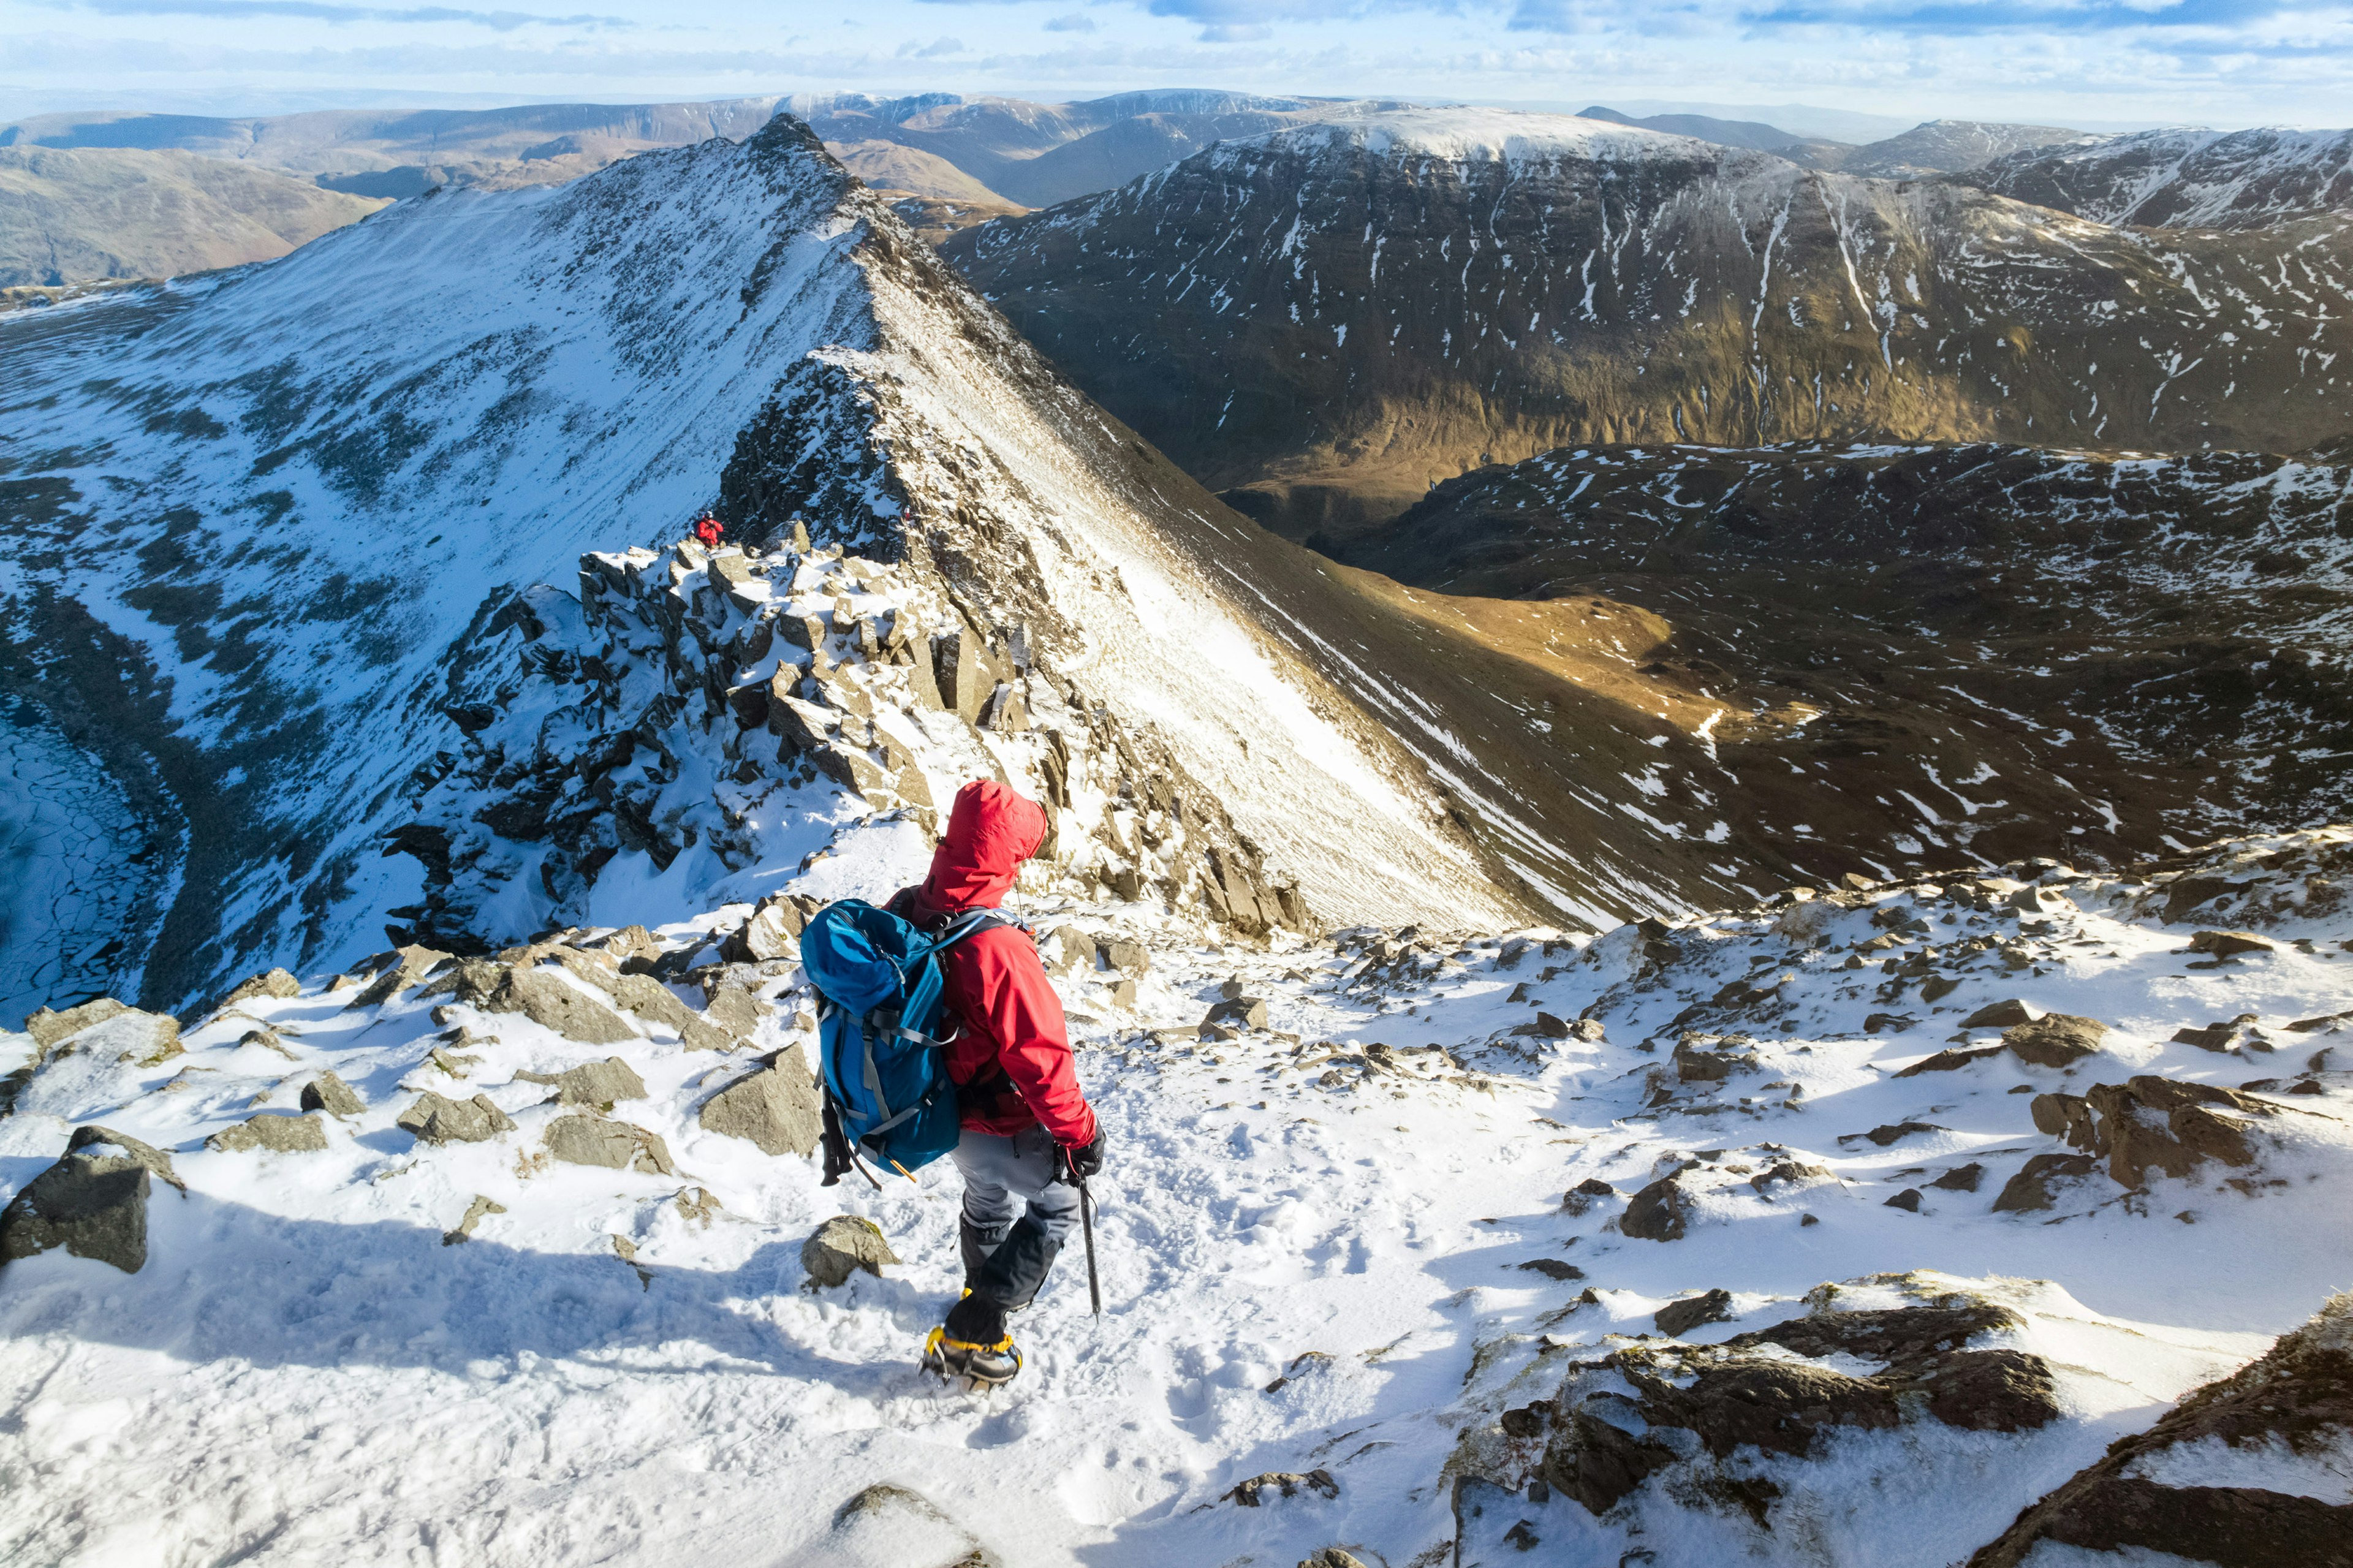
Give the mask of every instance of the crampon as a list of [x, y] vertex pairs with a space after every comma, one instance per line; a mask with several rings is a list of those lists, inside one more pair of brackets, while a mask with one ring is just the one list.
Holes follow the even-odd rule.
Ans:
[[925, 1342], [920, 1367], [952, 1385], [958, 1384], [970, 1391], [987, 1392], [1010, 1381], [1021, 1368], [1023, 1359], [1008, 1335], [991, 1344], [978, 1344], [950, 1338], [944, 1326], [933, 1329]]

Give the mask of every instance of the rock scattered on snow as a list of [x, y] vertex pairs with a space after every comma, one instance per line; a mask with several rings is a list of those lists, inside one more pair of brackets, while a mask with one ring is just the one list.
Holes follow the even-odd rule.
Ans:
[[2088, 1155], [2042, 1153], [2031, 1157], [2021, 1170], [2010, 1179], [1991, 1206], [1995, 1212], [2025, 1213], [2051, 1209], [2056, 1198], [2052, 1187], [2054, 1182], [2091, 1175], [2098, 1169], [2098, 1162]]
[[1342, 1548], [1333, 1546], [1321, 1549], [1299, 1563], [1297, 1568], [1367, 1568], [1362, 1560]]
[[2100, 1020], [2056, 1013], [2003, 1030], [2002, 1045], [2022, 1060], [2037, 1066], [2061, 1068], [2100, 1051], [2108, 1026]]
[[517, 1080], [553, 1086], [556, 1091], [552, 1101], [569, 1106], [595, 1106], [608, 1109], [620, 1100], [644, 1099], [648, 1094], [643, 1081], [627, 1061], [617, 1056], [594, 1063], [582, 1064], [554, 1075], [519, 1070], [514, 1076]]
[[170, 1181], [168, 1158], [151, 1147], [97, 1126], [77, 1128], [61, 1159], [29, 1181], [0, 1214], [0, 1263], [24, 1258], [61, 1247], [73, 1256], [102, 1261], [131, 1274], [140, 1271], [145, 1261], [150, 1178], [159, 1166]]
[[331, 1070], [322, 1072], [301, 1087], [299, 1104], [304, 1111], [321, 1111], [339, 1117], [356, 1117], [364, 1113], [365, 1102], [336, 1074]]
[[328, 1147], [322, 1121], [317, 1114], [288, 1115], [261, 1114], [215, 1134], [206, 1140], [206, 1149], [228, 1152], [260, 1151], [286, 1152], [322, 1151]]
[[1684, 1235], [1691, 1203], [1678, 1175], [1669, 1175], [1649, 1184], [1634, 1194], [1619, 1223], [1621, 1233], [1631, 1237], [1663, 1242], [1677, 1240]]
[[549, 1124], [545, 1136], [546, 1147], [553, 1158], [565, 1163], [614, 1169], [632, 1169], [649, 1174], [676, 1175], [678, 1172], [664, 1140], [658, 1134], [628, 1123], [608, 1121], [591, 1114], [559, 1117]]
[[880, 1228], [872, 1221], [855, 1215], [838, 1215], [825, 1221], [803, 1244], [799, 1259], [813, 1287], [829, 1289], [842, 1286], [860, 1268], [879, 1278], [883, 1265], [900, 1263]]
[[892, 1482], [869, 1486], [837, 1509], [822, 1550], [808, 1560], [811, 1568], [821, 1563], [825, 1568], [1001, 1568], [1001, 1560], [937, 1505], [913, 1490]]
[[2250, 931], [2201, 930], [2192, 934], [2188, 951], [2221, 958], [2231, 957], [2252, 952], [2266, 952], [2274, 951], [2274, 942]]
[[1731, 1310], [1732, 1296], [1728, 1290], [1715, 1288], [1699, 1296], [1675, 1300], [1653, 1314], [1654, 1325], [1661, 1335], [1672, 1339], [1679, 1338], [1693, 1329], [1707, 1323], [1730, 1321], [1734, 1315]]
[[1290, 1499], [1303, 1491], [1312, 1492], [1328, 1500], [1339, 1496], [1339, 1485], [1327, 1469], [1318, 1468], [1305, 1473], [1267, 1472], [1242, 1481], [1225, 1495], [1225, 1499], [1245, 1507], [1261, 1507], [1270, 1492], [1282, 1499]]
[[515, 1123], [483, 1093], [464, 1101], [455, 1101], [431, 1091], [426, 1091], [396, 1118], [396, 1125], [409, 1131], [422, 1142], [434, 1144], [482, 1142], [515, 1129]]
[[476, 1194], [471, 1200], [465, 1214], [455, 1227], [444, 1233], [441, 1239], [445, 1247], [461, 1243], [470, 1238], [481, 1219], [491, 1215], [506, 1213], [506, 1207], [485, 1195]]
[[274, 968], [244, 981], [228, 993], [222, 1005], [225, 1008], [252, 998], [288, 999], [301, 994], [301, 984], [298, 978], [283, 968]]
[[383, 1005], [408, 989], [424, 983], [427, 976], [441, 965], [454, 961], [452, 954], [421, 945], [411, 944], [398, 947], [384, 958], [385, 966], [346, 1003], [347, 1008]]
[[2221, 1087], [2140, 1074], [2123, 1085], [2095, 1084], [2083, 1096], [2057, 1093], [2038, 1095], [2030, 1109], [2037, 1129], [2062, 1138], [2072, 1147], [2107, 1159], [2113, 1179], [2128, 1187], [2142, 1187], [2151, 1169], [2174, 1176], [2189, 1176], [2201, 1160], [2211, 1160], [2238, 1168], [2253, 1164], [2256, 1157], [2248, 1138], [2252, 1121], [2274, 1116], [2275, 1109], [2260, 1100]]
[[60, 1011], [45, 1006], [35, 1011], [26, 1020], [25, 1030], [43, 1051], [50, 1049], [69, 1037], [129, 1010], [124, 1004], [111, 998], [101, 998]]
[[698, 1116], [699, 1125], [706, 1131], [748, 1140], [768, 1155], [807, 1154], [817, 1147], [822, 1130], [822, 1103], [797, 1043], [777, 1053], [774, 1063], [733, 1084], [704, 1103]]

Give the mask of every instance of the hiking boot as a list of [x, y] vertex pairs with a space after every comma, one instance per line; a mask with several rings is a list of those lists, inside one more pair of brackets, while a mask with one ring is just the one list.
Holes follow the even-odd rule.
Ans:
[[945, 1379], [964, 1378], [969, 1386], [992, 1388], [1009, 1381], [1021, 1369], [1021, 1358], [1005, 1328], [1005, 1310], [990, 1300], [966, 1289], [941, 1327], [932, 1331], [925, 1343], [923, 1366]]
[[970, 1390], [990, 1390], [1010, 1381], [1021, 1369], [1022, 1358], [1008, 1334], [992, 1343], [983, 1344], [950, 1338], [944, 1327], [934, 1329], [926, 1341], [922, 1367], [946, 1381], [962, 1379]]

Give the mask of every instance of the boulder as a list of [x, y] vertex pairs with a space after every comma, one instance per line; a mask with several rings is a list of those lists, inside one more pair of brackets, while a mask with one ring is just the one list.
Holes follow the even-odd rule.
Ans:
[[779, 894], [762, 900], [745, 922], [722, 944], [723, 958], [731, 963], [756, 963], [797, 957], [799, 938], [807, 921], [797, 903]]
[[299, 1103], [304, 1111], [322, 1111], [339, 1117], [355, 1117], [364, 1113], [365, 1104], [350, 1087], [332, 1071], [325, 1071], [301, 1087]]
[[2203, 1160], [2242, 1168], [2255, 1163], [2245, 1118], [2270, 1116], [2273, 1110], [2262, 1100], [2219, 1087], [2144, 1075], [2133, 1077], [2124, 1085], [2094, 1085], [2084, 1097], [2093, 1120], [2091, 1152], [2107, 1158], [2111, 1177], [2129, 1188], [2144, 1186], [2152, 1169], [2175, 1177], [2189, 1176]]
[[900, 1263], [880, 1228], [870, 1220], [854, 1215], [838, 1215], [826, 1221], [804, 1244], [800, 1254], [803, 1268], [814, 1287], [831, 1289], [845, 1284], [852, 1274], [860, 1269], [880, 1278], [882, 1265]]
[[1678, 1240], [1684, 1235], [1691, 1208], [1690, 1196], [1682, 1186], [1679, 1174], [1664, 1177], [1645, 1186], [1633, 1195], [1619, 1223], [1622, 1235], [1661, 1242]]
[[328, 1147], [322, 1122], [317, 1114], [288, 1115], [262, 1114], [210, 1136], [205, 1147], [216, 1152], [248, 1152], [256, 1150], [286, 1152], [323, 1151]]
[[2201, 930], [2195, 932], [2190, 939], [2189, 951], [2221, 958], [2251, 952], [2274, 951], [2274, 943], [2266, 938], [2249, 931]]
[[738, 1041], [750, 1038], [756, 1030], [766, 1005], [742, 986], [730, 984], [720, 984], [710, 988], [704, 1013], [705, 1019]]
[[544, 1141], [551, 1156], [565, 1163], [612, 1169], [631, 1169], [646, 1174], [678, 1175], [665, 1142], [657, 1134], [634, 1125], [585, 1114], [561, 1117], [549, 1124]]
[[1270, 1495], [1288, 1500], [1305, 1490], [1329, 1500], [1336, 1498], [1340, 1489], [1328, 1470], [1319, 1468], [1305, 1473], [1267, 1472], [1240, 1482], [1222, 1499], [1247, 1507], [1261, 1507]]
[[1101, 951], [1104, 959], [1112, 967], [1129, 976], [1139, 977], [1150, 972], [1149, 951], [1140, 942], [1129, 939], [1114, 938], [1101, 943]]
[[610, 1107], [618, 1100], [647, 1098], [645, 1085], [628, 1063], [617, 1057], [610, 1057], [600, 1062], [583, 1064], [552, 1076], [521, 1071], [514, 1075], [517, 1080], [550, 1085], [557, 1090], [552, 1100], [565, 1105]]
[[128, 1273], [137, 1273], [146, 1261], [147, 1208], [154, 1163], [164, 1159], [156, 1151], [95, 1126], [77, 1128], [62, 1158], [27, 1183], [0, 1214], [0, 1264], [61, 1247], [74, 1256], [107, 1263]]
[[26, 1020], [25, 1030], [43, 1051], [49, 1050], [70, 1036], [129, 1010], [124, 1004], [111, 998], [100, 998], [60, 1011], [45, 1006], [35, 1011]]
[[1948, 1169], [1928, 1184], [1933, 1189], [1974, 1194], [1979, 1190], [1985, 1170], [1981, 1163], [1971, 1163]]
[[2087, 1155], [2044, 1153], [2031, 1156], [2019, 1173], [2010, 1178], [1992, 1205], [1994, 1212], [2023, 1213], [2047, 1210], [2053, 1205], [2052, 1182], [2092, 1174], [2097, 1168], [2097, 1161]]
[[769, 1156], [809, 1154], [817, 1146], [822, 1131], [822, 1103], [797, 1044], [778, 1052], [774, 1064], [732, 1084], [702, 1105], [698, 1122], [704, 1131], [747, 1140]]
[[1675, 1300], [1653, 1314], [1654, 1325], [1661, 1335], [1670, 1338], [1680, 1338], [1693, 1329], [1708, 1323], [1731, 1321], [1734, 1315], [1731, 1310], [1732, 1296], [1728, 1290], [1715, 1288], [1699, 1296]]
[[525, 968], [510, 968], [479, 1005], [490, 1011], [519, 1014], [572, 1041], [592, 1045], [611, 1045], [631, 1041], [639, 1037], [617, 1013], [558, 979], [555, 974]]
[[796, 1556], [792, 1561], [832, 1565], [836, 1568], [1003, 1568], [1001, 1560], [934, 1503], [909, 1489], [891, 1482], [867, 1486], [835, 1510], [828, 1539], [809, 1556]]
[[1538, 1037], [1557, 1039], [1570, 1038], [1575, 1033], [1575, 1029], [1568, 1022], [1549, 1012], [1539, 1011], [1535, 1021], [1535, 1025]]
[[431, 971], [452, 959], [452, 954], [419, 945], [406, 945], [394, 950], [390, 963], [355, 994], [346, 1005], [347, 1009], [383, 1005], [415, 985], [421, 984]]
[[79, 1029], [63, 1043], [63, 1051], [86, 1055], [96, 1061], [126, 1063], [150, 1068], [184, 1053], [177, 1020], [170, 1016], [124, 1008], [108, 1015], [100, 1021]]
[[1912, 1213], [1919, 1213], [1924, 1196], [1917, 1188], [1905, 1188], [1888, 1198], [1883, 1205]]
[[1601, 1019], [1594, 1017], [1580, 1017], [1571, 1027], [1571, 1037], [1588, 1043], [1601, 1043], [1606, 1038], [1606, 1026]]
[[1243, 996], [1221, 1001], [1211, 1007], [1202, 1021], [1204, 1026], [1214, 1025], [1234, 1029], [1262, 1029], [1267, 1027], [1270, 1016], [1267, 1002], [1261, 998]]
[[427, 1090], [396, 1119], [396, 1126], [411, 1132], [419, 1142], [435, 1145], [456, 1142], [482, 1142], [515, 1129], [515, 1123], [486, 1096], [480, 1093], [465, 1101], [456, 1101]]
[[1328, 1546], [1318, 1551], [1299, 1563], [1297, 1568], [1367, 1568], [1363, 1561], [1348, 1552], [1337, 1546]]
[[2101, 1021], [2086, 1017], [2052, 1013], [2028, 1023], [2005, 1028], [2001, 1044], [2026, 1063], [2060, 1068], [2099, 1052], [2108, 1026]]
[[1961, 1022], [1964, 1028], [2007, 1028], [2033, 1022], [2038, 1016], [2022, 1000], [2012, 998], [1995, 1002], [1978, 1009]]

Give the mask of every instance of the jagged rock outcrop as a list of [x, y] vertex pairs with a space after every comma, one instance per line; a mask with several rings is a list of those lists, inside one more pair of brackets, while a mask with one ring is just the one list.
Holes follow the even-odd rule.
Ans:
[[768, 1155], [807, 1154], [817, 1147], [822, 1130], [822, 1103], [807, 1066], [797, 1043], [778, 1053], [775, 1062], [728, 1086], [704, 1103], [698, 1113], [698, 1123], [704, 1131], [750, 1141]]
[[2276, 1108], [2261, 1099], [2218, 1086], [2139, 1074], [2124, 1084], [2094, 1084], [2083, 1095], [2047, 1093], [2035, 1096], [2030, 1110], [2037, 1130], [2062, 1138], [2072, 1147], [2106, 1161], [2111, 1176], [2127, 1188], [2142, 1187], [2152, 1172], [2177, 1177], [2189, 1176], [2201, 1162], [2211, 1161], [2234, 1168], [2254, 1165], [2258, 1154], [2251, 1135], [2262, 1122], [2279, 1114]]
[[2314, 1318], [2240, 1372], [2191, 1392], [2149, 1427], [2116, 1440], [2105, 1456], [2022, 1511], [2012, 1526], [1970, 1558], [1968, 1568], [2018, 1568], [2047, 1542], [2077, 1563], [2187, 1560], [2230, 1568], [2345, 1568], [2353, 1563], [2353, 1510], [2345, 1478], [2353, 1468], [2353, 1297], [2337, 1296]]

